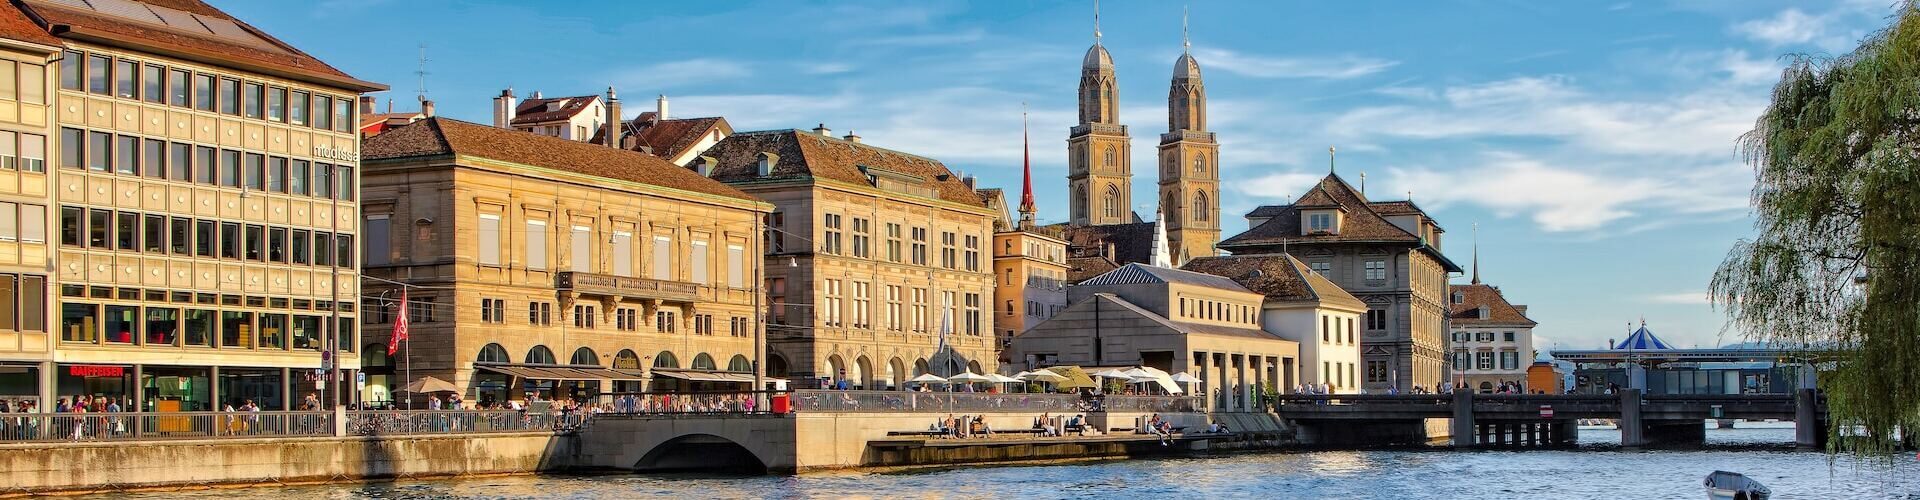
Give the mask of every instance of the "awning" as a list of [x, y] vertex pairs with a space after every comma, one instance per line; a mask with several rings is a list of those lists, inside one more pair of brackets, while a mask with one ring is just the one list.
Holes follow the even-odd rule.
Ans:
[[710, 382], [753, 383], [753, 375], [749, 373], [717, 372], [687, 370], [655, 369], [652, 374], [656, 377], [661, 377], [692, 381]]
[[640, 373], [629, 370], [619, 370], [597, 367], [579, 366], [529, 365], [499, 364], [476, 365], [476, 368], [526, 379], [541, 380], [583, 381], [600, 380], [633, 381], [644, 380]]

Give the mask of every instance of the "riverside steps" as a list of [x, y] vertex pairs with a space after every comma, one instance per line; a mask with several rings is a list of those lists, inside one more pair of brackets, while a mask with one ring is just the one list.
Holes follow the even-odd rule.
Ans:
[[1625, 389], [1614, 395], [1554, 395], [1476, 394], [1464, 391], [1446, 395], [1287, 395], [1276, 397], [1275, 414], [1296, 428], [1303, 445], [1382, 445], [1415, 444], [1424, 437], [1413, 431], [1432, 419], [1449, 419], [1450, 442], [1456, 448], [1491, 447], [1564, 447], [1576, 444], [1579, 419], [1612, 419], [1618, 421], [1624, 447], [1644, 447], [1668, 444], [1699, 444], [1704, 438], [1704, 421], [1712, 419], [1782, 420], [1796, 422], [1796, 445], [1812, 448], [1824, 445], [1827, 414], [1824, 398], [1808, 388], [1793, 394], [1718, 395], [1644, 395], [1640, 389]]

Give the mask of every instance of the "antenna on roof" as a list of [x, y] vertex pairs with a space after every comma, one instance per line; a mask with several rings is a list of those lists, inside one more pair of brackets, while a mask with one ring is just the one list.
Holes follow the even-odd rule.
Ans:
[[1480, 277], [1478, 271], [1477, 234], [1477, 222], [1472, 224], [1473, 244], [1473, 261], [1472, 278], [1471, 283], [1476, 285], [1481, 283]]
[[1190, 6], [1183, 5], [1182, 31], [1183, 39], [1183, 53], [1190, 53], [1191, 47], [1189, 29], [1189, 22]]
[[427, 44], [421, 43], [418, 47], [419, 52], [418, 61], [418, 66], [415, 72], [418, 78], [418, 86], [417, 91], [419, 100], [423, 102], [427, 100], [427, 88], [425, 82], [426, 77], [429, 73], [427, 70], [427, 64], [429, 60], [426, 55]]
[[1094, 0], [1094, 36], [1096, 45], [1100, 45], [1102, 33], [1101, 35], [1099, 17], [1099, 0]]
[[1366, 174], [1363, 170], [1359, 175], [1360, 185], [1360, 193], [1364, 198], [1366, 189]]

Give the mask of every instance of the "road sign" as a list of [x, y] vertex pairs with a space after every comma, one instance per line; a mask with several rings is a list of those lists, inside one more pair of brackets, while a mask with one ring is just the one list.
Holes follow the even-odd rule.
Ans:
[[1550, 419], [1554, 417], [1554, 411], [1551, 405], [1539, 405], [1540, 418]]

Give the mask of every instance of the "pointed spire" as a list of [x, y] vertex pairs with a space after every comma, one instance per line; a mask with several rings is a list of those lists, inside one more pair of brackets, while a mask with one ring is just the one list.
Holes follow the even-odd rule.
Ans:
[[1476, 285], [1481, 283], [1478, 267], [1477, 222], [1472, 225], [1473, 231], [1473, 249], [1472, 274], [1471, 283]]
[[1099, 0], [1094, 0], [1094, 33], [1095, 45], [1100, 45], [1102, 34], [1100, 29], [1099, 8]]
[[1329, 146], [1328, 150], [1329, 156], [1329, 173], [1330, 175], [1335, 173], [1335, 160], [1336, 148], [1333, 146]]
[[1155, 230], [1150, 265], [1165, 268], [1173, 268], [1171, 259], [1164, 215], [1164, 210], [1157, 210], [1156, 216]]
[[1027, 103], [1023, 103], [1022, 123], [1023, 127], [1023, 180], [1021, 201], [1018, 209], [1020, 215], [1019, 229], [1024, 230], [1032, 229], [1034, 222], [1035, 203], [1033, 193], [1031, 179], [1030, 146], [1028, 131], [1028, 113], [1025, 109]]
[[1191, 44], [1190, 40], [1189, 19], [1190, 10], [1189, 6], [1183, 6], [1182, 32], [1183, 36], [1183, 53], [1190, 54]]

